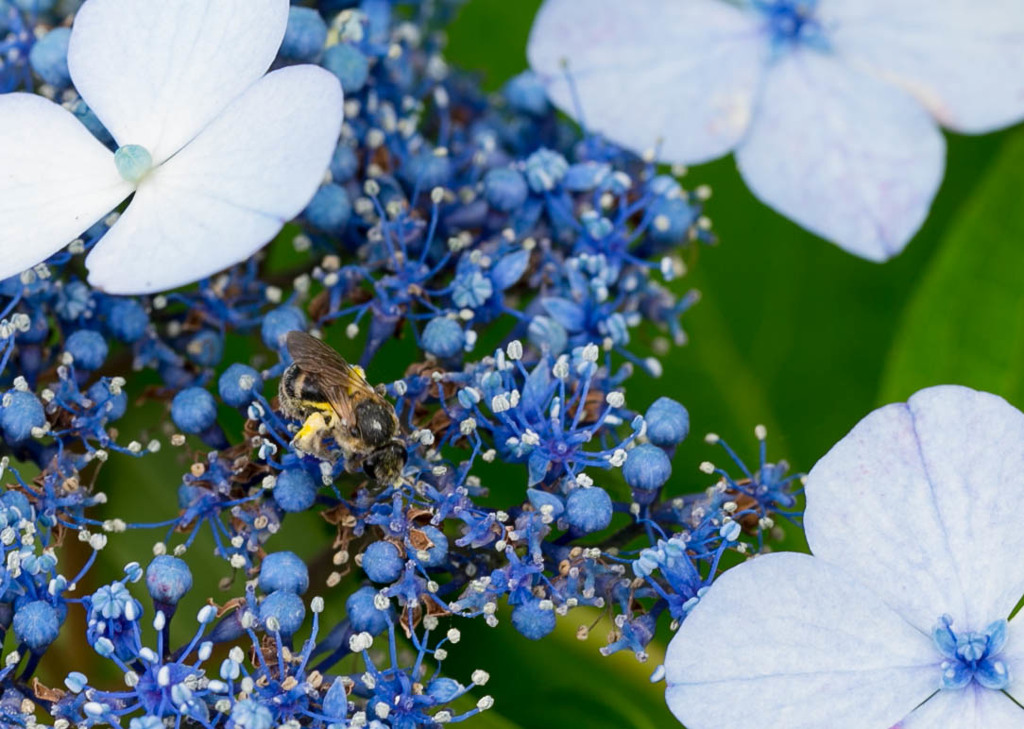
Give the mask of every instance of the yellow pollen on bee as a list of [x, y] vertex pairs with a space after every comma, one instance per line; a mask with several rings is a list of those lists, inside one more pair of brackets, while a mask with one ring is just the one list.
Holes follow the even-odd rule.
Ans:
[[314, 435], [319, 431], [327, 427], [325, 420], [321, 412], [317, 412], [309, 416], [305, 421], [302, 427], [295, 435], [294, 440], [300, 442]]

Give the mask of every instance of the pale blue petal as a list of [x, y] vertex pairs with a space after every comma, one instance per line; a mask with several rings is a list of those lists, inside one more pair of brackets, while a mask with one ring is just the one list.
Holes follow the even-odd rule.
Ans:
[[1007, 693], [1020, 703], [1024, 700], [1024, 616], [1024, 612], [1019, 612], [1009, 623], [1007, 630], [1007, 642], [998, 657], [1006, 663], [1010, 678], [1010, 682], [1006, 689]]
[[124, 214], [87, 257], [90, 284], [111, 293], [129, 294], [157, 292], [190, 283], [248, 258], [273, 238], [285, 223], [304, 209], [320, 185], [336, 145], [342, 122], [342, 91], [335, 76], [317, 66], [305, 65], [282, 68], [260, 79], [228, 107], [183, 150], [144, 178]]
[[818, 11], [830, 33], [830, 41], [840, 55], [907, 89], [925, 104], [943, 126], [965, 133], [984, 133], [1024, 120], [1024, 3], [1017, 0], [821, 0]]
[[45, 260], [109, 213], [132, 192], [133, 187], [118, 174], [113, 155], [69, 112], [61, 106], [39, 96], [21, 93], [0, 95], [0, 195], [0, 280], [15, 275]]
[[69, 72], [79, 93], [119, 143], [141, 145], [151, 153], [155, 164], [160, 164], [183, 147], [232, 102], [268, 70], [284, 37], [289, 9], [288, 0], [88, 0], [76, 14], [68, 55]]
[[999, 397], [955, 385], [921, 390], [905, 404], [888, 405], [868, 415], [815, 465], [808, 477], [805, 529], [810, 548], [818, 558], [837, 564], [873, 586], [886, 602], [922, 631], [929, 631], [941, 614], [949, 614], [957, 631], [982, 630], [994, 620], [1007, 617], [1024, 590], [1024, 530], [1016, 505], [1024, 500], [1024, 415]]
[[528, 55], [532, 68], [546, 78], [552, 100], [569, 115], [577, 118], [577, 109], [562, 64], [566, 60], [579, 95], [583, 123], [592, 131], [603, 133], [614, 141], [638, 153], [658, 148], [658, 159], [669, 163], [698, 163], [719, 157], [731, 151], [747, 129], [769, 46], [758, 17], [719, 0], [666, 1], [662, 0], [546, 0], [535, 20], [528, 45]]
[[900, 723], [899, 729], [1014, 729], [1024, 726], [1024, 710], [1001, 692], [982, 688], [974, 683], [962, 690], [940, 691], [913, 712]]
[[876, 262], [899, 254], [924, 221], [944, 173], [945, 142], [937, 126], [923, 107], [902, 90], [844, 66], [834, 57], [807, 49], [793, 51], [780, 57], [770, 71], [748, 135], [737, 150], [737, 163], [747, 184], [762, 201], [804, 227], [852, 253]]
[[834, 566], [805, 554], [779, 553], [756, 558], [722, 574], [691, 612], [669, 645], [665, 661], [668, 707], [690, 729], [855, 729], [891, 727], [936, 689], [941, 658], [932, 646], [931, 637], [916, 630], [890, 609], [867, 587]]

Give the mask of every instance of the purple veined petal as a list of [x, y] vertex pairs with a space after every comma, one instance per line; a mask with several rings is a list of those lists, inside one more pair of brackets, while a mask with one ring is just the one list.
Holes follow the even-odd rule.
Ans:
[[290, 4], [285, 0], [87, 0], [76, 15], [70, 42], [68, 61], [71, 77], [80, 94], [121, 146], [132, 144], [146, 147], [157, 166], [184, 146], [232, 102], [267, 71], [284, 37]]
[[760, 27], [760, 18], [719, 0], [688, 0], [679, 3], [662, 0], [546, 0], [534, 21], [527, 51], [532, 68], [547, 79], [551, 99], [563, 110], [576, 117], [577, 107], [562, 62], [567, 62], [578, 96], [585, 126], [638, 153], [657, 148], [661, 162], [694, 163], [712, 160], [729, 152], [746, 131], [770, 46]]
[[749, 133], [737, 149], [736, 158], [742, 176], [758, 198], [795, 222], [848, 251], [869, 260], [883, 261], [899, 253], [923, 223], [944, 174], [945, 142], [934, 120], [912, 97], [896, 87], [843, 65], [837, 58], [809, 49], [794, 50], [780, 57], [770, 70]]
[[839, 55], [906, 89], [925, 105], [942, 125], [962, 133], [985, 133], [1024, 120], [1024, 2], [1010, 0], [821, 0], [818, 12], [829, 32], [830, 41]]
[[1024, 415], [999, 397], [958, 386], [940, 386], [919, 391], [905, 404], [888, 405], [868, 415], [818, 462], [808, 475], [805, 529], [812, 552], [819, 558], [838, 565], [870, 584], [889, 605], [922, 631], [929, 632], [941, 614], [949, 614], [957, 631], [982, 630], [994, 620], [1008, 617], [1024, 590], [1024, 534], [1018, 514], [1009, 506], [1024, 498]]
[[322, 69], [310, 65], [285, 68], [264, 76], [229, 107], [188, 146], [144, 179], [125, 213], [88, 256], [89, 282], [111, 293], [149, 293], [190, 283], [249, 257], [276, 235], [283, 224], [303, 210], [318, 188], [335, 147], [342, 121], [342, 92], [335, 76]]
[[1001, 692], [983, 688], [973, 683], [961, 690], [940, 690], [921, 706], [916, 709], [898, 725], [900, 729], [1010, 729], [1024, 726], [1024, 710]]
[[778, 553], [756, 558], [724, 573], [694, 607], [670, 643], [665, 660], [668, 706], [688, 729], [749, 729], [753, 722], [760, 729], [855, 729], [892, 726], [935, 691], [941, 659], [929, 636], [918, 631], [887, 606], [866, 586], [835, 566], [804, 554]]
[[118, 174], [113, 155], [69, 112], [55, 103], [36, 95], [15, 93], [0, 96], [0, 265], [0, 279], [7, 278], [43, 261], [109, 213], [132, 192], [133, 187]]

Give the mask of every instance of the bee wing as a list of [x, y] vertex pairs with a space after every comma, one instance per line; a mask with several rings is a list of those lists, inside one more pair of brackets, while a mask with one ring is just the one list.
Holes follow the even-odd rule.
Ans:
[[287, 333], [285, 342], [289, 352], [300, 369], [316, 377], [330, 404], [347, 425], [354, 425], [353, 398], [361, 394], [365, 398], [381, 399], [374, 389], [361, 374], [360, 370], [351, 365], [329, 346], [306, 333], [297, 330]]

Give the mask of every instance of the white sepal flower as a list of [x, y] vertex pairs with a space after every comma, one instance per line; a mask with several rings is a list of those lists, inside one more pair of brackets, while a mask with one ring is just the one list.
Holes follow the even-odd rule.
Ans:
[[[741, 729], [756, 715], [758, 727], [784, 729], [890, 729], [962, 729], [1024, 726], [1024, 680], [1024, 621], [1018, 617], [1005, 624], [1024, 590], [1024, 532], [1014, 505], [1024, 498], [1024, 415], [999, 397], [955, 386], [924, 389], [904, 404], [888, 405], [868, 415], [818, 463], [808, 476], [805, 528], [813, 556], [780, 552], [758, 557], [725, 573], [692, 610], [670, 645], [665, 663], [668, 705], [689, 729]], [[738, 695], [743, 697], [743, 712], [727, 710]], [[969, 652], [985, 644], [991, 648], [983, 657]]]
[[0, 279], [19, 273], [55, 253], [133, 194], [130, 205], [87, 257], [90, 283], [111, 293], [149, 293], [189, 283], [249, 257], [276, 235], [282, 225], [304, 209], [320, 183], [340, 133], [343, 96], [336, 77], [315, 65], [293, 66], [265, 74], [283, 40], [290, 4], [283, 0], [87, 0], [75, 16], [67, 62], [74, 85], [120, 146], [116, 155], [99, 143], [69, 111], [39, 96], [15, 92], [0, 97]]
[[546, 0], [533, 26], [528, 52], [532, 67], [547, 80], [552, 101], [590, 127], [638, 153], [654, 149], [660, 162], [697, 164], [734, 152], [741, 175], [757, 198], [809, 230], [862, 257], [879, 262], [899, 253], [925, 220], [944, 173], [945, 143], [938, 125], [963, 133], [986, 133], [1024, 119], [1024, 5], [1018, 0], [602, 0]]

